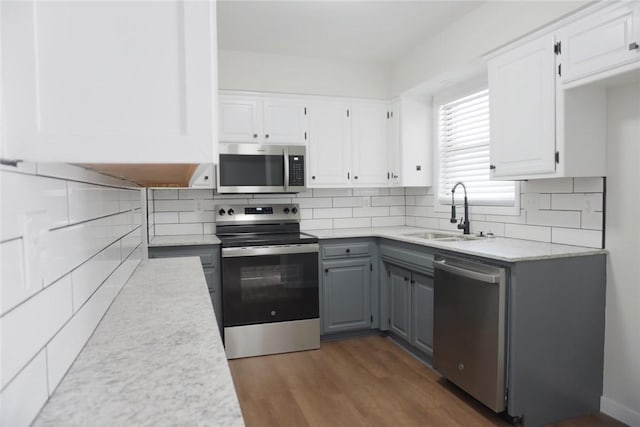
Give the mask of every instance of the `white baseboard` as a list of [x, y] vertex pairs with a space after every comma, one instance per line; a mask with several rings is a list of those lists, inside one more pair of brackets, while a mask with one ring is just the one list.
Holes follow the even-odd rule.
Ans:
[[601, 399], [601, 412], [602, 412], [618, 420], [627, 424], [632, 427], [640, 427], [640, 413], [636, 410], [627, 407], [609, 398], [602, 396]]

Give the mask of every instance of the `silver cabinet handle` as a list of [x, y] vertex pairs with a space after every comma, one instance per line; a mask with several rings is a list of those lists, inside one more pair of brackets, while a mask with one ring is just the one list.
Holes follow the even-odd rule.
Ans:
[[462, 276], [468, 278], [480, 281], [487, 283], [498, 283], [501, 277], [497, 274], [489, 274], [473, 271], [458, 267], [453, 266], [445, 263], [445, 260], [437, 260], [439, 261], [434, 261], [433, 266], [434, 268], [438, 269]]

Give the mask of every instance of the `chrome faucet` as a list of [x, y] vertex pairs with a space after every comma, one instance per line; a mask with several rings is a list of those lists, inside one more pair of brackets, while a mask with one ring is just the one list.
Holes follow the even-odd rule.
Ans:
[[465, 185], [461, 182], [457, 182], [454, 186], [451, 191], [452, 198], [451, 209], [451, 216], [450, 223], [457, 223], [456, 214], [456, 210], [454, 197], [455, 191], [458, 186], [462, 186], [464, 190], [464, 218], [461, 218], [460, 222], [456, 227], [463, 230], [463, 234], [467, 235], [470, 234], [470, 228], [468, 206], [467, 191]]

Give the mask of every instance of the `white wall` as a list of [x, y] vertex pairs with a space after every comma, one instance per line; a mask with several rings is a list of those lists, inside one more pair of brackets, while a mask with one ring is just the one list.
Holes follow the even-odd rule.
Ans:
[[379, 63], [313, 58], [238, 51], [218, 50], [219, 89], [288, 93], [388, 99], [390, 95], [390, 67]]
[[104, 314], [143, 256], [141, 217], [141, 193], [139, 189], [125, 187], [126, 183], [72, 166], [57, 164], [21, 164], [19, 168], [0, 167], [0, 330], [1, 351], [0, 366], [0, 425], [17, 427], [29, 425], [54, 391], [91, 335]]
[[456, 21], [434, 36], [426, 40], [393, 64], [391, 71], [391, 94], [395, 96], [411, 89], [426, 81], [439, 78], [447, 78], [451, 74], [467, 67], [474, 61], [486, 53], [510, 42], [548, 24], [553, 21], [587, 4], [585, 1], [489, 1]]
[[640, 161], [640, 82], [630, 85], [608, 90], [608, 148], [607, 152], [608, 170], [607, 187], [606, 246], [609, 251], [607, 279], [607, 300], [605, 350], [604, 395], [602, 402], [602, 410], [633, 426], [640, 426], [640, 255], [640, 228], [637, 223], [640, 210], [640, 191], [637, 186], [640, 181], [640, 171], [637, 166]]

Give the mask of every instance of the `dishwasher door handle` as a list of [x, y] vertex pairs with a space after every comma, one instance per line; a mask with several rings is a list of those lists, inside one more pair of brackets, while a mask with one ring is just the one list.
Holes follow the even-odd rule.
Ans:
[[457, 275], [476, 280], [483, 282], [492, 284], [499, 283], [500, 279], [500, 274], [490, 274], [474, 271], [459, 267], [448, 264], [446, 264], [445, 260], [438, 260], [433, 263], [434, 268], [440, 269]]

